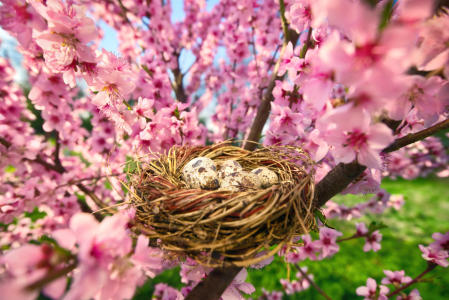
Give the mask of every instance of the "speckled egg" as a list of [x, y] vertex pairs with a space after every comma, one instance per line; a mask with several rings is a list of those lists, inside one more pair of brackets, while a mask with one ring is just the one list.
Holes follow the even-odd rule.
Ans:
[[206, 167], [201, 167], [194, 169], [186, 174], [185, 182], [188, 184], [191, 189], [195, 189], [214, 190], [219, 188], [219, 183], [217, 177], [217, 173], [212, 168]]
[[237, 171], [239, 172], [234, 172], [226, 176], [223, 180], [220, 187], [222, 189], [230, 190], [238, 192], [245, 191], [253, 189], [260, 189], [261, 185], [259, 178], [253, 173], [245, 171]]
[[216, 172], [217, 170], [215, 163], [210, 159], [206, 157], [197, 157], [189, 162], [185, 165], [182, 171], [182, 175], [183, 179], [187, 184], [188, 182], [187, 175], [192, 173], [196, 169], [201, 168], [199, 167], [209, 168]]
[[260, 167], [251, 171], [253, 173], [257, 175], [261, 183], [263, 189], [271, 186], [274, 184], [278, 183], [278, 177], [276, 173], [264, 167]]
[[241, 171], [243, 170], [242, 166], [236, 161], [234, 160], [228, 160], [224, 162], [223, 162], [220, 169], [217, 173], [217, 177], [219, 181], [220, 185], [224, 178], [230, 174], [236, 172]]

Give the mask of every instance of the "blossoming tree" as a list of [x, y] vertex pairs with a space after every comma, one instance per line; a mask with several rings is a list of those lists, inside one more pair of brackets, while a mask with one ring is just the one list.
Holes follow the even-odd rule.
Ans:
[[[254, 151], [257, 141], [266, 145], [297, 143], [304, 146], [316, 162], [314, 207], [328, 218], [339, 217], [349, 219], [368, 211], [380, 213], [387, 207], [401, 208], [405, 200], [379, 189], [382, 178], [400, 176], [409, 180], [435, 171], [441, 176], [449, 176], [448, 156], [440, 140], [430, 136], [449, 127], [449, 18], [444, 1], [414, 0], [274, 0], [223, 0], [208, 8], [205, 0], [184, 0], [185, 19], [171, 22], [171, 9], [180, 1], [88, 0], [1, 0], [0, 26], [17, 40], [30, 86], [27, 96], [13, 79], [15, 73], [7, 56], [0, 58], [0, 220], [1, 270], [0, 293], [7, 299], [35, 299], [42, 293], [51, 299], [130, 299], [145, 279], [176, 265], [181, 265], [181, 278], [186, 287], [179, 291], [164, 284], [157, 284], [154, 297], [161, 299], [242, 299], [242, 293], [252, 294], [254, 287], [246, 282], [247, 270], [233, 266], [212, 269], [201, 266], [188, 258], [178, 261], [166, 261], [166, 253], [145, 236], [145, 228], [134, 223], [134, 208], [119, 204], [128, 202], [119, 182], [127, 180], [123, 166], [129, 157], [168, 150], [175, 145], [200, 145], [232, 139], [249, 141], [241, 146]], [[313, 241], [310, 235], [301, 236], [302, 245], [279, 251], [279, 256], [297, 269], [297, 280], [280, 280], [287, 294], [298, 292], [312, 285], [327, 299], [332, 299], [317, 286], [308, 270], [297, 265], [302, 260], [320, 260], [338, 253], [340, 242], [355, 238], [367, 239], [363, 251], [379, 251], [382, 237], [380, 225], [358, 223], [353, 236], [341, 238], [342, 233], [324, 226], [319, 230], [319, 239]], [[386, 270], [381, 285], [371, 278], [354, 292], [366, 299], [421, 299], [418, 290], [404, 291], [438, 266], [448, 267], [449, 233], [433, 233], [434, 243], [419, 246], [429, 267], [413, 279], [401, 271]], [[100, 20], [117, 30], [120, 56], [98, 46], [104, 34], [98, 24]], [[369, 201], [350, 207], [329, 201], [337, 194], [375, 194]], [[263, 299], [281, 299], [283, 292], [264, 291]], [[204, 123], [199, 116], [205, 109], [214, 113]], [[195, 58], [189, 66], [181, 61], [185, 54]], [[252, 267], [261, 268], [273, 261], [272, 257]], [[33, 212], [43, 216], [33, 219]]]

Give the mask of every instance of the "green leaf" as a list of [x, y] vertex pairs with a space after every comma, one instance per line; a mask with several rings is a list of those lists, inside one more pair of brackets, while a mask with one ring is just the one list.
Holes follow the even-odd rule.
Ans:
[[435, 275], [433, 275], [433, 276], [425, 278], [420, 278], [418, 281], [418, 282], [429, 283], [439, 286], [443, 288], [444, 288], [446, 287], [440, 284], [435, 282], [435, 281], [433, 280], [438, 279], [442, 278]]
[[33, 211], [31, 213], [29, 212], [25, 212], [25, 217], [30, 218], [32, 222], [36, 222], [39, 219], [41, 219], [48, 215], [46, 214], [48, 213], [39, 211], [37, 207], [35, 207]]
[[17, 170], [16, 169], [14, 166], [10, 165], [8, 165], [5, 170], [6, 173], [13, 173]]
[[321, 211], [317, 209], [317, 210], [314, 211], [315, 216], [327, 227], [333, 229], [335, 229], [335, 227], [334, 227], [330, 224], [329, 223], [325, 216], [322, 212], [323, 211]]
[[393, 0], [389, 0], [385, 5], [384, 8], [381, 13], [381, 19], [379, 25], [379, 30], [381, 30], [385, 28], [388, 24], [392, 14], [392, 10], [394, 1]]
[[382, 223], [384, 222], [380, 222], [378, 225], [377, 223], [373, 221], [369, 226], [369, 233], [367, 234], [371, 235], [374, 231], [379, 230], [384, 228], [388, 228], [388, 226], [384, 224]]
[[180, 119], [180, 116], [179, 111], [177, 105], [175, 111], [174, 109], [174, 114], [177, 119]]

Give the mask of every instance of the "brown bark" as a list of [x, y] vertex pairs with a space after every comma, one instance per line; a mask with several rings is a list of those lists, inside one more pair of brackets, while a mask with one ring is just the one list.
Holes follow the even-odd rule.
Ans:
[[220, 299], [223, 293], [230, 284], [235, 277], [243, 268], [231, 265], [221, 268], [216, 268], [203, 280], [196, 285], [193, 289], [187, 296], [184, 300], [216, 300]]

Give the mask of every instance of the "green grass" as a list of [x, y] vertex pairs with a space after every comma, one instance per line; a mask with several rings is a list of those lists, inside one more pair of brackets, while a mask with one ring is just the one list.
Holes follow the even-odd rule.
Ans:
[[[449, 180], [431, 177], [408, 181], [402, 179], [394, 180], [385, 179], [381, 186], [393, 194], [403, 194], [407, 202], [399, 212], [389, 209], [380, 215], [367, 215], [359, 219], [349, 221], [332, 220], [332, 225], [346, 236], [352, 235], [356, 229], [354, 223], [363, 221], [368, 224], [372, 221], [383, 222], [390, 227], [380, 231], [383, 235], [382, 248], [377, 252], [363, 252], [364, 239], [359, 239], [347, 241], [341, 244], [341, 251], [332, 258], [317, 262], [306, 261], [301, 265], [306, 265], [315, 278], [315, 282], [334, 300], [342, 299], [347, 300], [362, 298], [355, 294], [356, 288], [365, 284], [368, 277], [373, 278], [379, 282], [384, 277], [383, 270], [405, 270], [406, 274], [413, 278], [420, 274], [426, 267], [426, 262], [421, 257], [421, 252], [418, 247], [419, 244], [427, 245], [432, 242], [431, 234], [435, 232], [449, 232]], [[250, 296], [254, 299], [261, 295], [262, 286], [269, 290], [282, 290], [279, 279], [287, 277], [287, 267], [277, 256], [273, 263], [261, 270], [249, 270], [247, 281], [253, 284], [257, 291]], [[438, 267], [427, 276], [437, 276], [434, 282], [444, 287], [429, 283], [419, 283], [405, 291], [410, 291], [414, 288], [418, 288], [423, 299], [442, 300], [449, 299], [449, 268]], [[183, 285], [180, 281], [179, 268], [167, 271], [158, 276], [154, 280], [150, 280], [139, 290], [134, 299], [150, 299], [155, 283], [163, 282], [180, 289]], [[325, 299], [311, 287], [309, 290], [290, 296], [285, 296], [284, 299]], [[370, 195], [362, 198], [352, 195], [335, 197], [334, 201], [338, 203], [344, 203], [349, 206], [369, 199]], [[291, 279], [296, 273], [292, 269]]]

